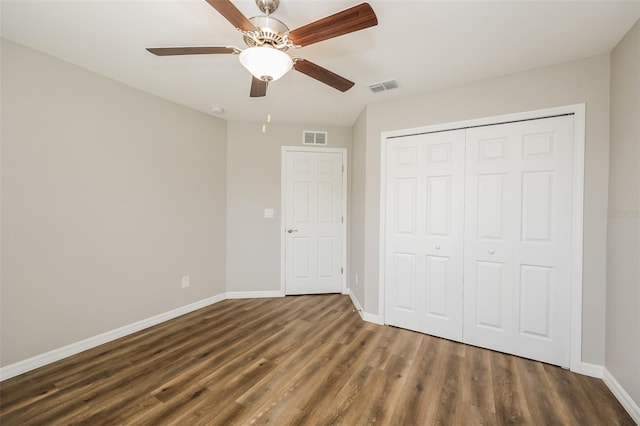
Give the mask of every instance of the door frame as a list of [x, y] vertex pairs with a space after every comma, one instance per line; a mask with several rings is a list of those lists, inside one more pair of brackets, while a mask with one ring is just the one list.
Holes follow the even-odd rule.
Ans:
[[286, 295], [286, 290], [285, 286], [286, 278], [286, 254], [285, 250], [286, 244], [286, 212], [285, 208], [286, 184], [286, 154], [290, 152], [325, 153], [338, 153], [342, 154], [343, 179], [342, 180], [342, 210], [344, 219], [342, 225], [342, 254], [341, 261], [343, 270], [341, 276], [341, 290], [344, 295], [348, 292], [346, 285], [346, 278], [348, 273], [347, 256], [347, 223], [348, 219], [347, 210], [347, 182], [348, 178], [347, 159], [347, 148], [328, 148], [312, 147], [290, 146], [282, 146], [281, 153], [281, 213], [281, 241], [280, 245], [281, 249], [280, 257], [281, 263], [281, 270], [280, 274], [281, 278], [280, 288], [281, 294]]
[[585, 104], [576, 104], [462, 121], [438, 124], [421, 127], [381, 132], [380, 159], [380, 191], [379, 268], [378, 309], [380, 320], [385, 325], [385, 246], [386, 216], [385, 212], [386, 200], [386, 168], [387, 164], [386, 153], [388, 139], [424, 133], [439, 132], [474, 127], [495, 125], [527, 120], [549, 118], [555, 116], [570, 114], [574, 116], [574, 127], [572, 209], [571, 274], [570, 289], [571, 293], [570, 310], [570, 370], [578, 372], [585, 370], [582, 361], [582, 334], [583, 260], [584, 172], [585, 149]]

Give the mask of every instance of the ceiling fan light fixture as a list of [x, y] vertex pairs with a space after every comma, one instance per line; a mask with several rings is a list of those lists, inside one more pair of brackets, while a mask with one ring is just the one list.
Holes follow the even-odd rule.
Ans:
[[292, 69], [293, 65], [293, 60], [289, 55], [272, 47], [262, 46], [257, 47], [251, 47], [244, 50], [239, 54], [240, 63], [255, 77], [264, 81], [274, 81], [279, 79]]

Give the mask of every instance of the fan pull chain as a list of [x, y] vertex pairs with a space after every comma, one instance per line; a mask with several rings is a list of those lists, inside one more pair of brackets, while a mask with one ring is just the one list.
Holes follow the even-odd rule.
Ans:
[[271, 123], [271, 114], [267, 114], [266, 123], [263, 123], [262, 128], [262, 133], [265, 134], [267, 130], [267, 123]]

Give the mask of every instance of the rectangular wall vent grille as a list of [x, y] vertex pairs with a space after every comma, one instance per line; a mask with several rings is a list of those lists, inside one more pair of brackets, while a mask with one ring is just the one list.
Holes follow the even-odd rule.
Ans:
[[303, 131], [303, 145], [314, 145], [319, 146], [317, 145], [326, 146], [327, 144], [327, 132], [317, 131]]
[[374, 93], [377, 93], [395, 89], [397, 89], [399, 86], [398, 80], [393, 79], [395, 80], [384, 81], [386, 82], [377, 83], [369, 85], [370, 90]]

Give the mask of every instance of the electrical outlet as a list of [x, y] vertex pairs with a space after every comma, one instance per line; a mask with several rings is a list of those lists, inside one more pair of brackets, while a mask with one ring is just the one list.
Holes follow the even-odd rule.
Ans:
[[188, 276], [183, 276], [181, 282], [181, 284], [182, 288], [186, 288], [189, 287], [190, 283], [190, 277]]

